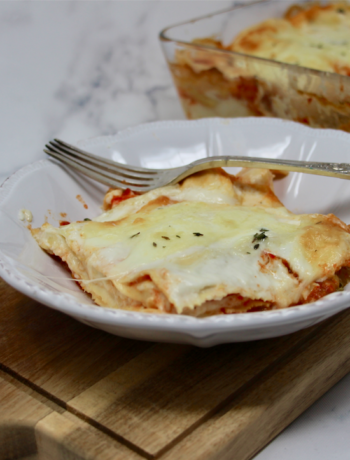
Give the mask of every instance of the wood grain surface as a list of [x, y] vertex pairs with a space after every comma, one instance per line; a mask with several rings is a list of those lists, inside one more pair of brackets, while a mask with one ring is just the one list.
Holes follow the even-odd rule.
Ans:
[[284, 337], [254, 342], [223, 345], [205, 349], [184, 345], [150, 343], [120, 338], [86, 326], [58, 312], [43, 306], [14, 290], [0, 279], [1, 310], [0, 337], [0, 460], [25, 459], [71, 459], [141, 459], [246, 460], [251, 458], [298, 416], [350, 370], [350, 309], [314, 327]]

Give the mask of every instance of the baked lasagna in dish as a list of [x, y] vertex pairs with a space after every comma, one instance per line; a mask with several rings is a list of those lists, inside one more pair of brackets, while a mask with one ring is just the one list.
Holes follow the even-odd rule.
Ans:
[[[326, 5], [315, 3], [306, 3], [289, 7], [282, 18], [272, 18], [240, 32], [231, 43], [226, 44], [216, 37], [199, 38], [188, 44], [177, 44], [173, 59], [168, 61], [183, 107], [188, 118], [193, 119], [205, 117], [269, 116], [293, 120], [315, 127], [336, 128], [350, 132], [350, 6], [346, 3], [333, 3]], [[163, 47], [169, 46], [164, 42]]]
[[249, 312], [284, 308], [311, 302], [342, 288], [350, 280], [350, 236], [348, 226], [333, 215], [308, 214], [296, 215], [288, 211], [273, 192], [273, 172], [266, 170], [244, 169], [234, 177], [219, 168], [192, 175], [181, 183], [157, 189], [144, 194], [136, 194], [127, 190], [109, 190], [104, 199], [105, 212], [93, 220], [69, 223], [58, 228], [47, 223], [31, 232], [41, 248], [65, 262], [73, 277], [98, 305], [105, 307], [150, 312], [193, 315], [199, 317], [210, 315]]
[[335, 3], [327, 5], [316, 4], [294, 5], [287, 10], [283, 18], [272, 18], [243, 31], [235, 39], [228, 47], [231, 51], [237, 52], [305, 67], [350, 76], [350, 6], [344, 3]]

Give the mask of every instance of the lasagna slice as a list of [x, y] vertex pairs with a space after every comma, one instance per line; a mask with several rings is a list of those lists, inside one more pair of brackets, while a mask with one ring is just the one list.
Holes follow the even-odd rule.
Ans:
[[216, 314], [247, 312], [284, 308], [313, 301], [344, 286], [349, 279], [350, 253], [350, 237], [348, 227], [333, 215], [295, 215], [286, 209], [273, 192], [273, 173], [266, 170], [245, 169], [235, 176], [229, 175], [219, 168], [193, 175], [180, 184], [163, 187], [141, 195], [128, 191], [112, 190], [107, 193], [104, 203], [105, 212], [91, 221], [77, 222], [56, 228], [47, 223], [32, 232], [39, 245], [50, 254], [57, 256], [66, 263], [73, 277], [99, 306], [150, 312], [194, 315], [199, 317]]

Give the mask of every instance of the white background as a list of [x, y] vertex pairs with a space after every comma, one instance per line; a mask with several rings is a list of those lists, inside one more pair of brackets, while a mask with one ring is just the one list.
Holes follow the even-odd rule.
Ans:
[[[184, 118], [158, 40], [158, 33], [163, 27], [230, 6], [232, 2], [212, 1], [77, 1], [0, 1], [0, 183], [18, 168], [45, 157], [42, 149], [48, 140], [57, 137], [73, 142], [84, 138], [113, 133], [123, 128], [147, 121]], [[347, 376], [291, 425], [257, 456], [256, 460], [292, 460], [296, 459], [319, 460], [350, 460], [350, 376]]]

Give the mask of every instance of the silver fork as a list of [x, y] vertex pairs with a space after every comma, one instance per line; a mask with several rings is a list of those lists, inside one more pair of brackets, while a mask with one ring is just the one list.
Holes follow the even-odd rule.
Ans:
[[177, 183], [193, 173], [217, 167], [247, 167], [288, 171], [335, 177], [345, 179], [350, 179], [350, 164], [299, 161], [293, 160], [279, 160], [262, 158], [235, 156], [216, 156], [204, 158], [180, 167], [162, 170], [143, 168], [119, 163], [96, 156], [58, 139], [54, 139], [47, 144], [44, 152], [95, 180], [109, 186], [140, 192], [146, 192], [155, 188]]

